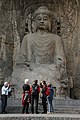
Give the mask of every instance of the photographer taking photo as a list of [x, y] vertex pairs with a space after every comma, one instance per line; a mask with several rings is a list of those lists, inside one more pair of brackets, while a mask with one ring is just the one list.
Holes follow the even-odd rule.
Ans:
[[1, 97], [2, 105], [1, 114], [5, 114], [7, 112], [5, 111], [7, 104], [7, 100], [9, 92], [11, 92], [11, 88], [9, 83], [8, 82], [4, 82], [4, 85], [1, 90]]

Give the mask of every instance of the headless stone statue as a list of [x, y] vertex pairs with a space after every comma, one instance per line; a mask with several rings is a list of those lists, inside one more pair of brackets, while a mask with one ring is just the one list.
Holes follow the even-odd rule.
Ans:
[[61, 40], [59, 36], [52, 33], [51, 32], [51, 23], [52, 21], [51, 16], [51, 12], [44, 6], [40, 7], [35, 12], [33, 18], [34, 19], [35, 31], [36, 32], [25, 35], [23, 41], [22, 40], [21, 50], [20, 52], [23, 59], [19, 59], [19, 63], [22, 62], [27, 64], [28, 65], [24, 67], [16, 66], [16, 68], [14, 70], [12, 77], [16, 79], [20, 78], [19, 80], [19, 84], [21, 87], [20, 81], [24, 81], [25, 78], [29, 78], [31, 83], [32, 83], [34, 79], [38, 79], [39, 81], [39, 83], [42, 79], [53, 84], [58, 88], [59, 86], [58, 80], [60, 80], [61, 76], [65, 70], [66, 69], [65, 64], [65, 57], [63, 49], [63, 46]]

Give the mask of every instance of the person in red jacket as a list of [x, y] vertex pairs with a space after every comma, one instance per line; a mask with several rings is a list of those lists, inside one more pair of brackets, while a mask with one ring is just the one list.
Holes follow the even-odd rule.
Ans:
[[38, 84], [37, 85], [38, 81], [39, 80], [35, 80], [34, 79], [33, 84], [30, 89], [31, 91], [31, 111], [33, 115], [34, 111], [34, 101], [35, 103], [35, 113], [38, 114], [39, 113], [38, 110], [38, 106], [39, 96], [40, 88]]

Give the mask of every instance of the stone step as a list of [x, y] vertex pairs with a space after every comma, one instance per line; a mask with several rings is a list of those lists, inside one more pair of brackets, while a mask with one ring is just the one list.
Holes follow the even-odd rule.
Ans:
[[[66, 99], [59, 99], [55, 98], [54, 100], [53, 98], [53, 104], [55, 108], [76, 108], [80, 109], [80, 100]], [[22, 104], [22, 103], [21, 99], [17, 99], [9, 98], [8, 101], [8, 105], [11, 106], [21, 106]], [[42, 105], [42, 102], [40, 98], [39, 101], [39, 105]]]
[[[71, 114], [75, 113], [76, 114], [80, 114], [80, 100], [65, 99], [57, 99], [55, 98], [53, 102], [54, 109], [54, 113], [58, 113], [56, 114], [60, 113], [63, 114], [61, 113]], [[22, 110], [22, 108], [21, 99], [15, 99], [9, 98], [8, 101], [7, 109], [8, 113], [19, 113], [20, 114]], [[39, 107], [38, 105], [39, 111], [40, 114], [41, 112], [42, 114], [43, 110], [41, 99], [39, 101]], [[30, 108], [32, 107], [29, 107], [29, 111], [31, 114], [31, 112]], [[1, 100], [0, 102], [0, 107], [1, 105]]]
[[[53, 103], [56, 108], [66, 108], [64, 107], [68, 108], [66, 107], [71, 108], [73, 108], [71, 107], [76, 108], [80, 108], [80, 100], [66, 99], [59, 99], [55, 98], [54, 100], [53, 98]], [[21, 106], [22, 105], [21, 100], [22, 99], [9, 98], [8, 101], [8, 105], [11, 106]], [[39, 101], [40, 106], [42, 103], [40, 98]]]
[[[70, 114], [80, 114], [80, 109], [74, 108], [54, 108], [54, 113], [55, 113], [59, 114], [57, 113], [63, 114], [61, 113]], [[11, 113], [9, 114], [14, 113], [15, 114], [16, 113], [20, 114], [22, 111], [22, 106], [7, 106], [6, 111], [7, 109], [8, 113]], [[41, 113], [43, 112], [43, 108], [41, 107], [40, 109], [40, 106], [38, 110], [40, 114]], [[31, 110], [29, 106], [29, 113], [31, 113]]]

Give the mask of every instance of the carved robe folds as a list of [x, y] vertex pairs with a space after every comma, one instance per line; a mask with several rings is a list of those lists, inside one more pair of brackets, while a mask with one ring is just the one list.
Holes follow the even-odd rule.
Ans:
[[46, 33], [44, 34], [33, 33], [33, 34], [26, 35], [23, 40], [21, 48], [22, 55], [23, 55], [25, 60], [28, 62], [30, 62], [40, 64], [50, 64], [55, 63], [55, 64], [59, 63], [60, 60], [63, 62], [65, 58], [64, 55], [63, 47], [61, 41], [60, 37], [56, 35], [48, 33], [47, 35]]

